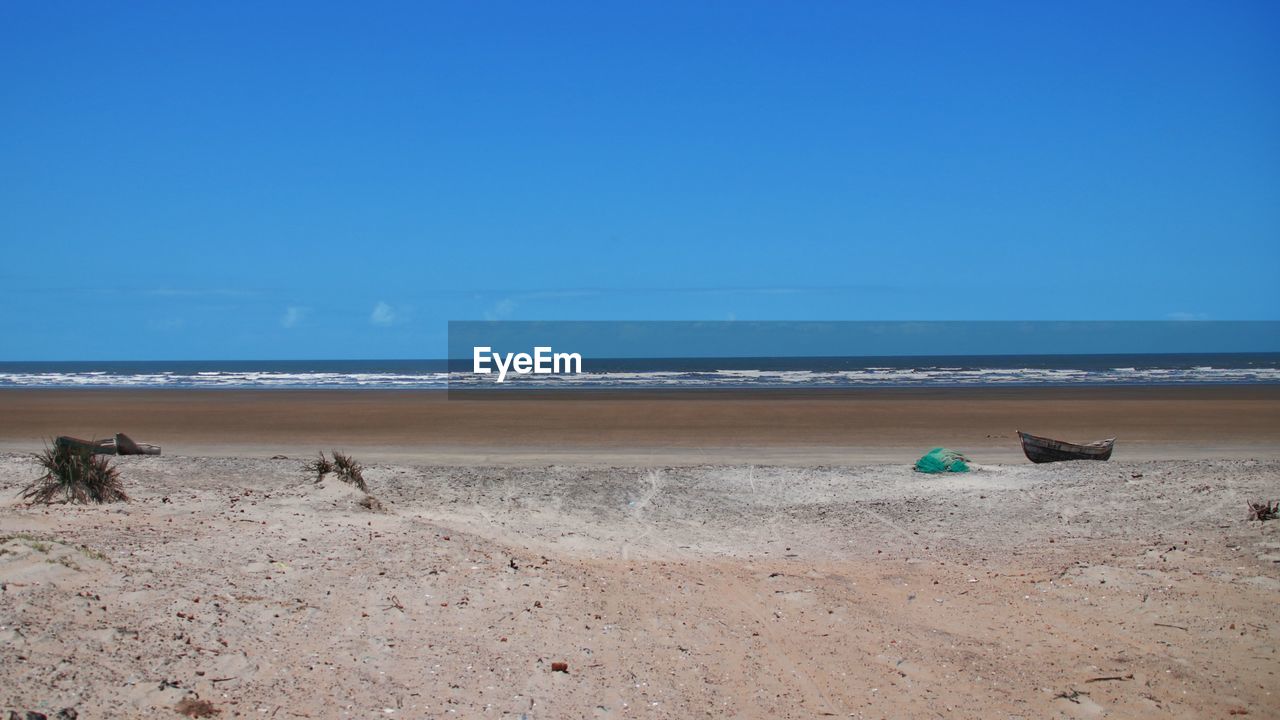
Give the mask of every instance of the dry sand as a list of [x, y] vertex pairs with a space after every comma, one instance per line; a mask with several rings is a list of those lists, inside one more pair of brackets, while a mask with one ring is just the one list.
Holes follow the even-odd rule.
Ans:
[[117, 459], [134, 500], [115, 506], [31, 508], [17, 503], [14, 494], [38, 472], [28, 454], [0, 454], [0, 607], [0, 709], [54, 711], [74, 706], [82, 717], [173, 717], [176, 703], [199, 696], [227, 717], [797, 718], [822, 717], [1275, 717], [1280, 714], [1277, 601], [1280, 597], [1280, 522], [1247, 522], [1245, 499], [1280, 497], [1280, 462], [1270, 459], [983, 465], [968, 475], [921, 476], [902, 464], [843, 467], [650, 467], [373, 465], [365, 474], [385, 513], [362, 508], [361, 493], [332, 479], [316, 486], [300, 469], [301, 459], [167, 456]]

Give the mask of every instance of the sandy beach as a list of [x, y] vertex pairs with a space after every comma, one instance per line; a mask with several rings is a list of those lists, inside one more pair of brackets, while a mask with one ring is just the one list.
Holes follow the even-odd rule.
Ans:
[[[404, 393], [333, 393], [12, 391], [1, 393], [0, 461], [0, 669], [3, 709], [52, 713], [71, 706], [83, 717], [173, 717], [180, 702], [206, 701], [224, 717], [1217, 717], [1280, 714], [1275, 605], [1280, 593], [1280, 522], [1247, 521], [1245, 501], [1280, 498], [1277, 387], [1039, 391], [863, 393], [854, 397], [725, 397], [456, 402]], [[30, 453], [54, 432], [99, 435], [118, 429], [166, 446], [162, 457], [117, 458], [131, 503], [88, 507], [27, 507], [16, 493], [39, 474]], [[1031, 465], [1008, 448], [1013, 424], [1077, 436], [1116, 434], [1124, 439], [1113, 462]], [[302, 461], [335, 444], [356, 453], [381, 510], [364, 507], [365, 494], [331, 477], [316, 485]], [[914, 474], [907, 461], [934, 444], [958, 445], [976, 457], [974, 473], [942, 476]]]
[[1267, 2], [375, 3], [8, 3], [0, 13], [4, 108], [0, 115], [0, 720], [822, 719], [1280, 719], [1280, 183], [1280, 3]]
[[80, 717], [170, 717], [183, 699], [208, 700], [224, 717], [1182, 717], [1273, 716], [1280, 711], [1275, 603], [1280, 589], [1280, 522], [1246, 522], [1245, 499], [1280, 494], [1280, 463], [1255, 460], [984, 465], [964, 476], [921, 476], [902, 465], [804, 468], [739, 465], [672, 468], [481, 467], [375, 464], [365, 474], [384, 512], [361, 507], [362, 493], [331, 478], [316, 486], [297, 460], [173, 457], [118, 459], [134, 499], [121, 506], [27, 508], [12, 497], [37, 471], [27, 455], [1, 457], [0, 642], [5, 708], [80, 711]]

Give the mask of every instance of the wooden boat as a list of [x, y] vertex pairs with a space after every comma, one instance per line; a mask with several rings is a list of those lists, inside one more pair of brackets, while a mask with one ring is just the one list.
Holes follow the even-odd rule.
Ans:
[[92, 441], [66, 436], [59, 436], [54, 443], [58, 446], [65, 446], [99, 455], [160, 455], [162, 450], [159, 446], [136, 442], [123, 433], [117, 433], [114, 437], [105, 439]]
[[1092, 460], [1107, 461], [1111, 456], [1116, 438], [1110, 438], [1083, 445], [1032, 435], [1018, 430], [1018, 434], [1026, 457], [1034, 463], [1041, 463], [1078, 460]]

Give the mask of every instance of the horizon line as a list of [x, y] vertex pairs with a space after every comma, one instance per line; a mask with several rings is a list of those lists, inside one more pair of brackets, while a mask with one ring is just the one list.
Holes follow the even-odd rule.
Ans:
[[[930, 358], [995, 357], [1056, 357], [1151, 356], [1237, 355], [1280, 355], [1280, 350], [1253, 350], [1247, 351], [1214, 350], [1208, 351], [1174, 352], [1034, 352], [1011, 353], [1007, 352], [983, 353], [915, 353], [847, 355], [736, 355], [638, 356], [592, 356], [591, 360], [757, 360], [879, 358], [923, 357]], [[165, 363], [239, 363], [272, 362], [459, 362], [472, 359], [468, 357], [444, 357], [429, 358], [421, 357], [346, 358], [336, 357], [250, 358], [236, 358], [80, 359], [46, 359], [0, 360], [0, 364], [41, 363]]]

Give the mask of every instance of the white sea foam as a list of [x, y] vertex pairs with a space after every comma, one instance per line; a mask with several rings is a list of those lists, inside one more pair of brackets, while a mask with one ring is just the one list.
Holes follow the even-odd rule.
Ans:
[[[512, 387], [598, 388], [839, 387], [1021, 385], [1209, 384], [1280, 383], [1280, 368], [1220, 368], [1202, 366], [1186, 368], [1116, 368], [1097, 370], [1066, 368], [897, 368], [879, 367], [844, 370], [772, 370], [726, 369], [706, 371], [593, 372], [571, 375], [517, 376], [506, 384]], [[443, 389], [449, 387], [489, 387], [492, 383], [487, 378], [469, 373], [318, 372], [228, 371], [117, 373], [95, 370], [79, 372], [62, 371], [30, 372], [0, 371], [0, 387], [122, 387], [241, 388], [368, 388]]]

